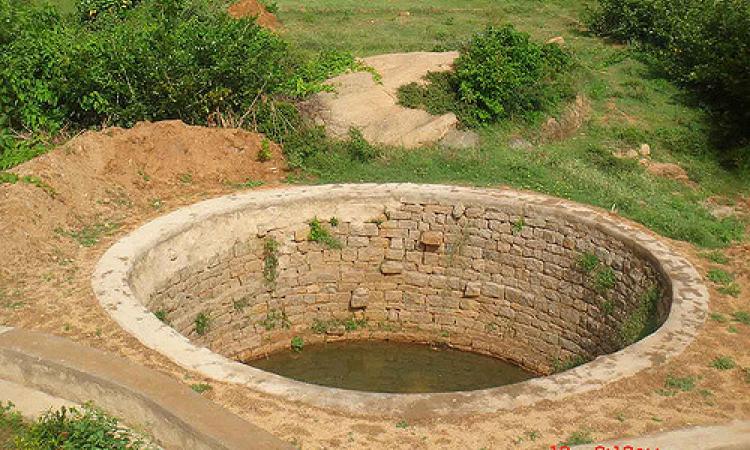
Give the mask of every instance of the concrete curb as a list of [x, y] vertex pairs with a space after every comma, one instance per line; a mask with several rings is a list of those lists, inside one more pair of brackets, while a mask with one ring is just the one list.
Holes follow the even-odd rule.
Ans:
[[[158, 444], [168, 449], [289, 449], [294, 448], [260, 428], [245, 421], [200, 396], [187, 387], [162, 374], [117, 357], [61, 338], [18, 329], [10, 329], [0, 334], [0, 379], [77, 404], [93, 401], [97, 406], [118, 417], [133, 428], [148, 430]], [[0, 392], [0, 399], [4, 399], [4, 392]]]
[[638, 437], [615, 440], [600, 443], [575, 446], [570, 450], [612, 450], [616, 448], [647, 448], [663, 450], [746, 450], [750, 448], [750, 421], [736, 421], [727, 424], [712, 426], [700, 426], [652, 434]]
[[[248, 192], [212, 199], [181, 209], [152, 221], [117, 242], [100, 260], [92, 277], [92, 286], [102, 306], [118, 324], [148, 347], [161, 353], [183, 367], [213, 379], [245, 385], [256, 391], [353, 415], [419, 418], [489, 413], [533, 405], [544, 400], [557, 400], [598, 389], [611, 382], [631, 376], [647, 368], [659, 366], [683, 351], [697, 335], [706, 318], [709, 295], [700, 275], [691, 264], [657, 237], [603, 211], [561, 199], [527, 192], [434, 185], [397, 184], [361, 184], [312, 186]], [[383, 394], [342, 390], [302, 383], [245, 365], [193, 344], [187, 338], [157, 319], [144, 305], [144, 296], [154, 287], [149, 285], [134, 286], [130, 283], [135, 269], [148, 256], [160, 260], [155, 266], [168, 272], [185, 262], [157, 248], [186, 243], [195, 252], [208, 252], [207, 247], [230, 246], [240, 231], [268, 226], [282, 226], [314, 214], [349, 218], [356, 209], [364, 220], [383, 210], [384, 205], [395, 204], [404, 199], [416, 202], [428, 200], [469, 204], [498, 205], [528, 208], [586, 223], [614, 237], [652, 259], [671, 289], [672, 307], [666, 322], [653, 334], [617, 352], [599, 357], [593, 361], [562, 373], [508, 386], [467, 392], [424, 394]]]

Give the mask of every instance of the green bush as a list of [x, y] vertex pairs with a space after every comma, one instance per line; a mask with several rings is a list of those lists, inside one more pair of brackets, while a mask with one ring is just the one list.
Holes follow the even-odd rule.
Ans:
[[472, 107], [469, 111], [469, 116], [473, 123], [485, 123], [546, 108], [551, 103], [570, 93], [562, 86], [560, 74], [566, 71], [571, 63], [571, 56], [557, 45], [551, 44], [542, 45], [532, 42], [527, 34], [516, 31], [511, 25], [499, 28], [489, 27], [482, 33], [476, 35], [462, 51], [455, 63], [455, 71], [459, 97], [461, 101]]
[[462, 50], [454, 65], [454, 72], [428, 74], [429, 85], [425, 86], [415, 83], [402, 87], [399, 92], [400, 102], [405, 106], [425, 109], [434, 114], [441, 114], [452, 110], [466, 126], [474, 127], [516, 116], [526, 116], [530, 113], [546, 109], [560, 100], [569, 97], [572, 93], [567, 73], [572, 63], [571, 55], [557, 45], [532, 43], [527, 34], [516, 31], [512, 26], [490, 27], [477, 34]]
[[50, 411], [28, 426], [16, 428], [14, 437], [16, 448], [32, 450], [63, 449], [106, 449], [118, 450], [147, 448], [145, 443], [119, 424], [118, 420], [89, 405], [85, 405], [79, 409], [64, 407], [56, 411]]
[[599, 0], [599, 6], [590, 15], [588, 21], [592, 30], [620, 41], [634, 41], [644, 45], [655, 58], [656, 66], [668, 77], [689, 88], [698, 95], [698, 99], [715, 113], [717, 135], [728, 149], [728, 158], [740, 163], [750, 152], [750, 111], [747, 107], [750, 102], [750, 34], [750, 3], [745, 0]]
[[[98, 14], [96, 21], [82, 21], [75, 17], [62, 16], [50, 7], [0, 0], [0, 103], [0, 129], [22, 130], [26, 133], [54, 134], [64, 128], [79, 129], [107, 124], [128, 127], [141, 120], [179, 119], [192, 124], [223, 123], [255, 129], [280, 142], [302, 125], [294, 100], [328, 88], [322, 82], [329, 77], [357, 66], [355, 59], [348, 53], [325, 52], [311, 59], [304, 58], [277, 35], [257, 25], [253, 18], [233, 19], [225, 12], [223, 2], [208, 0], [152, 0], [144, 2], [117, 0], [82, 0], [79, 7], [98, 10], [115, 4], [119, 14]], [[0, 161], [5, 169], [45, 150], [33, 140], [23, 146], [9, 130], [0, 135]], [[127, 2], [132, 8], [121, 9]]]

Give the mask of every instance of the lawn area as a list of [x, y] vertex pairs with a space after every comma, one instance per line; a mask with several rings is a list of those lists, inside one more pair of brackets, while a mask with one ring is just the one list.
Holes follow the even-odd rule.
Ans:
[[[509, 142], [520, 137], [531, 142], [539, 142], [539, 128], [547, 116], [541, 115], [531, 120], [509, 121], [480, 129], [483, 145], [477, 150], [460, 151], [432, 148], [416, 151], [385, 149], [381, 157], [368, 162], [357, 161], [342, 152], [324, 152], [308, 160], [301, 180], [309, 182], [407, 181], [411, 182], [468, 184], [486, 186], [508, 185], [519, 188], [535, 190], [610, 209], [638, 221], [664, 235], [709, 247], [723, 246], [741, 237], [744, 224], [732, 217], [721, 220], [713, 217], [703, 203], [711, 196], [731, 205], [736, 196], [746, 194], [750, 188], [748, 170], [728, 170], [719, 164], [709, 137], [710, 127], [706, 113], [691, 104], [686, 92], [652, 73], [635, 51], [625, 46], [612, 45], [587, 32], [583, 24], [586, 3], [565, 0], [541, 1], [438, 0], [429, 2], [375, 0], [364, 4], [350, 0], [280, 0], [278, 15], [285, 25], [284, 36], [308, 52], [334, 48], [363, 56], [389, 52], [447, 50], [459, 48], [460, 43], [488, 24], [512, 24], [540, 42], [561, 35], [577, 59], [576, 88], [592, 101], [590, 120], [578, 133], [566, 140], [536, 144], [532, 149], [510, 149]], [[691, 185], [652, 176], [636, 163], [613, 158], [612, 151], [636, 148], [649, 143], [654, 161], [677, 163], [685, 169], [693, 181]]]

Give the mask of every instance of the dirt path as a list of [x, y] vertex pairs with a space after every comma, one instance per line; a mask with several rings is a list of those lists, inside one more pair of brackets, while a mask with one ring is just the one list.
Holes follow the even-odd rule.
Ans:
[[[0, 186], [0, 325], [16, 326], [55, 334], [126, 357], [191, 384], [200, 380], [144, 346], [125, 333], [101, 310], [92, 291], [89, 278], [98, 259], [116, 239], [154, 217], [199, 200], [236, 191], [236, 184], [249, 179], [266, 183], [262, 188], [272, 188], [284, 177], [284, 166], [278, 147], [270, 146], [274, 158], [264, 164], [256, 160], [263, 137], [239, 130], [188, 127], [178, 121], [138, 125], [132, 130], [111, 129], [101, 133], [87, 133], [50, 153], [17, 168], [17, 173], [39, 176], [54, 192], [24, 182]], [[305, 448], [454, 448], [531, 449], [548, 448], [577, 430], [589, 430], [596, 439], [631, 436], [694, 425], [709, 425], [750, 418], [750, 387], [744, 367], [750, 367], [750, 326], [736, 322], [709, 320], [690, 349], [663, 368], [649, 370], [598, 391], [562, 402], [550, 402], [525, 410], [459, 419], [428, 421], [397, 426], [394, 420], [352, 418], [301, 405], [287, 403], [235, 386], [209, 382], [214, 388], [204, 395], [286, 440]], [[735, 273], [742, 290], [737, 298], [721, 294], [712, 287], [711, 310], [729, 319], [736, 310], [750, 310], [750, 244], [746, 243], [725, 251], [731, 260], [724, 268]], [[696, 388], [670, 396], [657, 394], [668, 375], [696, 377]], [[699, 256], [690, 244], [674, 241], [673, 245], [690, 259], [702, 273], [715, 266]], [[719, 355], [731, 355], [740, 367], [723, 372], [709, 367], [710, 360]]]

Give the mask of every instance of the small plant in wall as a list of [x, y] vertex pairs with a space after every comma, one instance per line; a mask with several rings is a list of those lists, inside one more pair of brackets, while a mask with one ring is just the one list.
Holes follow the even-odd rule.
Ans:
[[596, 273], [595, 284], [595, 288], [599, 293], [603, 293], [608, 291], [614, 288], [616, 281], [616, 277], [614, 272], [611, 267], [606, 267], [599, 269]]
[[520, 234], [525, 226], [525, 221], [523, 217], [521, 217], [518, 219], [513, 223], [511, 231], [513, 235], [517, 235]]
[[208, 331], [210, 327], [210, 318], [207, 313], [201, 312], [196, 317], [194, 321], [195, 332], [200, 336], [205, 335]]
[[558, 373], [566, 371], [574, 368], [586, 363], [587, 361], [584, 357], [579, 355], [575, 355], [570, 357], [566, 359], [561, 359], [557, 357], [553, 359], [552, 364], [553, 373]]
[[584, 273], [588, 274], [594, 271], [598, 267], [599, 263], [599, 259], [594, 253], [585, 252], [579, 256], [577, 263], [579, 269]]
[[275, 283], [278, 273], [278, 255], [279, 243], [273, 238], [271, 237], [266, 239], [264, 245], [264, 262], [263, 273], [265, 281], [270, 284]]
[[309, 222], [309, 234], [308, 239], [311, 241], [320, 243], [332, 249], [339, 249], [342, 247], [341, 242], [332, 235], [328, 229], [324, 227], [320, 220], [316, 217]]
[[162, 322], [166, 324], [167, 323], [169, 323], [167, 312], [164, 310], [159, 310], [154, 312], [154, 316]]
[[271, 331], [276, 329], [280, 327], [284, 329], [290, 329], [291, 324], [284, 310], [280, 311], [271, 308], [267, 314], [265, 319], [260, 323], [266, 331]]
[[304, 341], [302, 337], [300, 336], [296, 336], [291, 339], [291, 346], [292, 350], [296, 352], [300, 352], [303, 350], [304, 346]]
[[616, 275], [614, 271], [611, 267], [603, 265], [599, 258], [594, 253], [586, 252], [579, 256], [577, 263], [578, 269], [589, 277], [595, 291], [602, 295], [613, 289], [616, 283]]
[[199, 394], [212, 390], [212, 386], [206, 383], [196, 383], [191, 385], [191, 389], [195, 392]]

